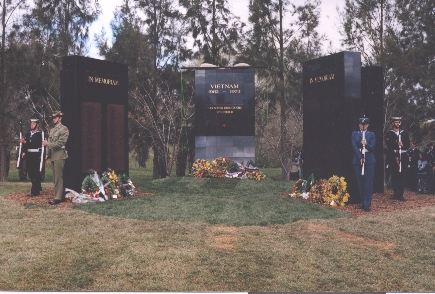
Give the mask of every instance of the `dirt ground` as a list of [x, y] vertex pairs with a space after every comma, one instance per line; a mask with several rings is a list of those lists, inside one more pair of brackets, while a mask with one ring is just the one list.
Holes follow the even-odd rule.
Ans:
[[[54, 189], [44, 189], [39, 196], [28, 197], [29, 192], [22, 192], [10, 194], [4, 197], [22, 205], [28, 204], [32, 204], [40, 206], [52, 206], [48, 203], [49, 200], [54, 198]], [[56, 206], [63, 209], [68, 209], [72, 207], [72, 206], [77, 204], [66, 201], [58, 204]], [[140, 197], [151, 196], [155, 193], [149, 193], [139, 192], [133, 197]], [[110, 201], [116, 201], [115, 199]]]
[[[397, 210], [407, 210], [429, 206], [435, 206], [435, 195], [431, 194], [427, 195], [414, 192], [406, 191], [404, 195], [406, 201], [391, 200], [393, 190], [387, 190], [383, 193], [375, 193], [373, 196], [371, 210], [369, 213], [355, 208], [358, 204], [347, 204], [344, 206], [334, 208], [350, 214], [354, 217], [369, 214], [367, 213], [375, 214], [387, 212], [391, 212]], [[27, 196], [28, 192], [24, 192], [16, 193], [5, 196], [5, 198], [24, 205], [27, 204], [32, 204], [40, 206], [49, 206], [48, 201], [53, 198], [54, 190], [52, 189], [46, 189], [41, 192], [41, 195], [32, 197]], [[65, 209], [69, 209], [75, 204], [68, 202], [64, 202], [57, 205], [60, 208]], [[145, 197], [155, 195], [152, 193], [138, 192], [135, 197]], [[285, 194], [281, 194], [282, 197], [289, 196]]]
[[[354, 209], [358, 204], [347, 204], [344, 206], [332, 207], [338, 210], [349, 213], [354, 217], [369, 214], [376, 214], [395, 211], [398, 210], [409, 210], [422, 207], [431, 206], [435, 206], [435, 195], [431, 194], [418, 194], [417, 192], [405, 191], [404, 197], [407, 201], [392, 200], [391, 198], [393, 194], [393, 190], [387, 190], [383, 193], [374, 193], [372, 200], [371, 211], [369, 212], [359, 209]], [[288, 194], [279, 194], [283, 197], [288, 197]], [[303, 201], [307, 201], [300, 198], [297, 198]]]

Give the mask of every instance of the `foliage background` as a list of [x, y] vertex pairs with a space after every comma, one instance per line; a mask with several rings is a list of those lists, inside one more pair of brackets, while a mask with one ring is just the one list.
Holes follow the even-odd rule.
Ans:
[[431, 1], [385, 0], [374, 1], [348, 0], [340, 11], [338, 30], [341, 37], [341, 48], [337, 50], [327, 47], [328, 37], [319, 33], [320, 0], [297, 4], [287, 0], [251, 0], [248, 7], [249, 17], [245, 24], [230, 9], [228, 0], [186, 1], [150, 0], [123, 0], [113, 13], [111, 36], [103, 30], [96, 36], [89, 36], [89, 25], [95, 22], [102, 11], [97, 0], [39, 0], [34, 2], [23, 0], [3, 0], [1, 4], [2, 34], [0, 59], [0, 181], [7, 181], [11, 150], [16, 144], [20, 118], [25, 121], [32, 116], [40, 118], [43, 107], [48, 113], [60, 107], [59, 76], [62, 56], [74, 54], [88, 56], [91, 44], [97, 44], [101, 58], [128, 64], [130, 80], [129, 91], [129, 128], [130, 146], [142, 167], [152, 154], [153, 178], [164, 178], [171, 175], [184, 176], [193, 159], [193, 77], [181, 67], [197, 66], [206, 61], [221, 67], [243, 62], [268, 68], [257, 70], [256, 85], [257, 114], [256, 129], [257, 164], [261, 167], [281, 167], [283, 180], [289, 178], [292, 147], [302, 148], [302, 92], [301, 85], [302, 63], [310, 59], [344, 50], [361, 51], [364, 65], [378, 65], [384, 69], [384, 83], [385, 131], [389, 128], [389, 117], [404, 116], [404, 126], [410, 130], [412, 140], [419, 141], [422, 146], [435, 139], [434, 74], [434, 5]]

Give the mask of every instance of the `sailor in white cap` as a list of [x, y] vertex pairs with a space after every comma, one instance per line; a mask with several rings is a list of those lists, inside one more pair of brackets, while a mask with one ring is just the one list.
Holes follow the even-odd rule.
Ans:
[[40, 129], [39, 130], [40, 123], [39, 119], [30, 119], [30, 130], [20, 141], [22, 144], [22, 158], [26, 157], [26, 166], [28, 173], [30, 179], [32, 183], [30, 194], [27, 196], [31, 197], [39, 195], [42, 190], [41, 183], [41, 178], [40, 165], [42, 149], [42, 133]]
[[392, 124], [392, 128], [386, 135], [385, 140], [386, 138], [387, 157], [392, 181], [393, 189], [394, 193], [392, 199], [397, 200], [404, 201], [406, 200], [403, 195], [404, 193], [405, 183], [408, 165], [408, 158], [407, 151], [410, 147], [410, 142], [409, 135], [407, 131], [401, 128], [402, 117], [391, 117]]

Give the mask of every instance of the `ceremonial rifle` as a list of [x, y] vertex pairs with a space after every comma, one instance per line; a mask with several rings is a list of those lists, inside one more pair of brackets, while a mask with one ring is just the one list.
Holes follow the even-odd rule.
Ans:
[[[399, 145], [399, 173], [401, 173], [402, 165], [401, 155], [402, 151], [402, 147], [403, 146]], [[400, 130], [400, 126], [399, 124], [399, 129], [398, 142], [401, 142], [401, 135]]]
[[19, 133], [20, 138], [20, 142], [18, 156], [17, 163], [17, 167], [18, 169], [20, 165], [20, 161], [22, 154], [22, 143], [21, 141], [23, 136], [22, 135], [22, 119], [20, 119], [20, 135]]
[[[365, 144], [363, 144], [362, 152], [363, 158], [362, 168], [361, 175], [364, 176], [365, 166], [365, 155], [366, 151]], [[363, 126], [362, 139], [364, 142], [365, 140], [365, 129]]]
[[42, 171], [44, 159], [44, 150], [45, 148], [43, 144], [42, 145], [42, 141], [44, 141], [44, 130], [45, 116], [45, 112], [43, 107], [42, 110], [42, 120], [41, 127], [42, 135], [41, 133], [42, 138], [41, 143], [42, 148], [41, 150], [40, 167], [40, 172]]

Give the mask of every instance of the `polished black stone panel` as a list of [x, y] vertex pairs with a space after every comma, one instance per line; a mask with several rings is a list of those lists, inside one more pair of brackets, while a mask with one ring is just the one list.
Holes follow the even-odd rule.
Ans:
[[254, 69], [247, 69], [227, 68], [225, 69], [197, 69], [195, 72], [195, 132], [196, 136], [255, 136], [255, 73]]
[[[66, 147], [69, 156], [65, 165], [65, 187], [75, 190], [80, 191], [82, 181], [87, 174], [87, 170], [91, 168], [101, 173], [108, 168], [112, 168], [118, 173], [128, 173], [128, 127], [127, 122], [128, 100], [128, 69], [126, 65], [79, 56], [67, 56], [62, 59], [61, 84], [61, 104], [64, 115], [63, 122], [69, 129], [70, 133]], [[90, 106], [97, 111], [89, 110]]]
[[377, 141], [377, 145], [375, 149], [374, 155], [377, 161], [375, 168], [374, 187], [374, 191], [380, 193], [384, 192], [384, 178], [383, 143], [384, 121], [383, 92], [384, 94], [383, 77], [383, 72], [382, 67], [378, 66], [361, 67], [362, 101], [362, 107], [363, 113], [360, 114], [365, 115], [370, 118], [371, 122], [368, 128], [375, 133]]
[[344, 176], [348, 184], [351, 200], [357, 200], [357, 188], [352, 163], [351, 132], [358, 127], [358, 112], [361, 102], [361, 54], [356, 52], [343, 52], [308, 61], [303, 64], [303, 111], [304, 115], [303, 126], [304, 133], [303, 138], [304, 176], [308, 177], [313, 172], [316, 179], [322, 178], [327, 179], [333, 175]]
[[202, 159], [212, 160], [218, 157], [227, 157], [245, 163], [249, 160], [255, 160], [255, 73], [254, 69], [246, 68], [227, 68], [223, 69], [196, 69], [195, 74], [195, 158]]

